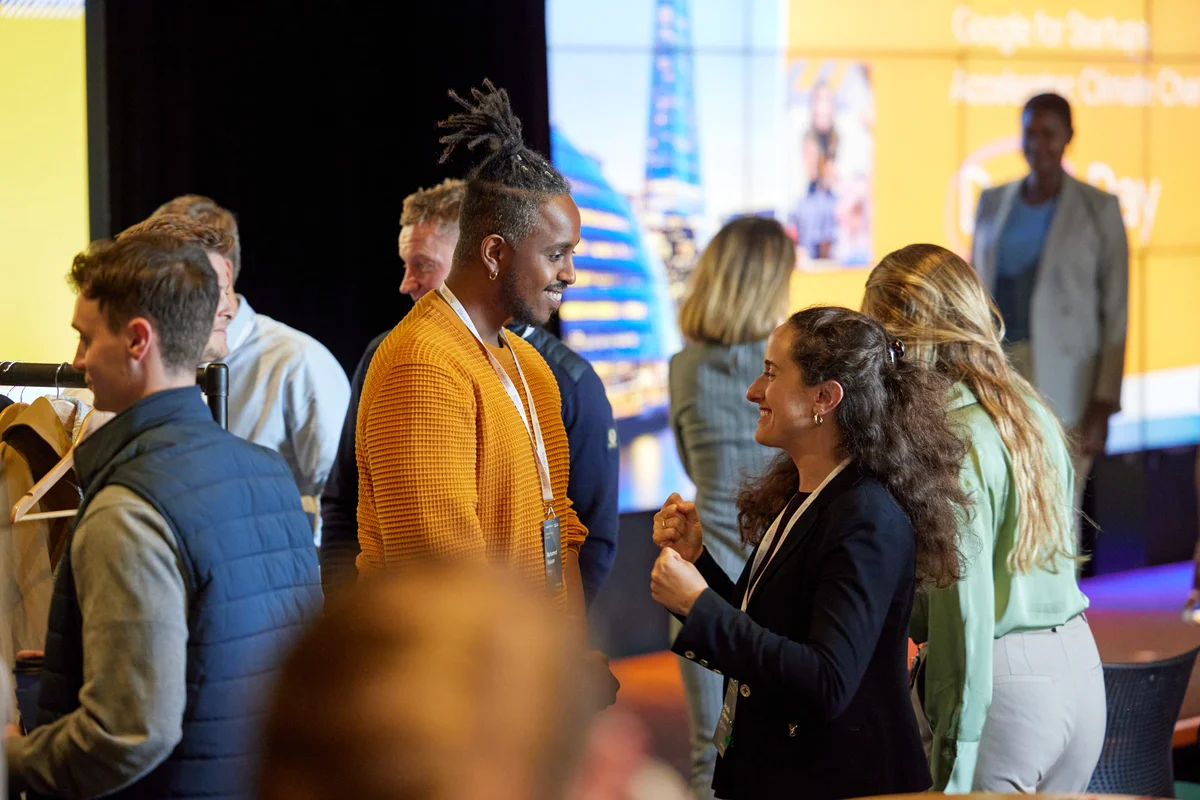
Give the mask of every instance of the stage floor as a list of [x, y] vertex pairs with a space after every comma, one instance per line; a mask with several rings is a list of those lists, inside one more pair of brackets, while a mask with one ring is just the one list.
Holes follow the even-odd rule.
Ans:
[[[1200, 645], [1200, 628], [1183, 622], [1179, 612], [1190, 590], [1194, 566], [1191, 561], [1086, 579], [1081, 585], [1092, 603], [1087, 614], [1103, 660], [1107, 663], [1145, 662], [1170, 657]], [[617, 706], [638, 717], [648, 729], [657, 755], [686, 774], [689, 762], [686, 706], [675, 658], [671, 653], [659, 653], [614, 661], [613, 670], [622, 684]], [[1194, 670], [1181, 713], [1182, 723], [1176, 743], [1195, 742], [1200, 714], [1200, 662]]]

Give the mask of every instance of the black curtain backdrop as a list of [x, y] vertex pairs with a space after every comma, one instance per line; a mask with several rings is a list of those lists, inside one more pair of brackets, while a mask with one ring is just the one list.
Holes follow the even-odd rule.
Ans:
[[448, 177], [460, 177], [471, 162], [459, 156], [440, 166], [437, 122], [457, 108], [445, 94], [450, 87], [464, 93], [487, 77], [509, 90], [529, 143], [548, 154], [549, 136], [544, 1], [540, 0], [454, 0], [438, 3], [348, 3], [329, 0], [88, 0], [89, 68], [103, 67], [103, 80], [92, 80], [91, 117], [107, 120], [107, 130], [93, 132], [92, 183], [107, 189], [92, 201], [109, 205], [93, 215], [94, 236], [108, 235], [140, 220], [172, 196], [192, 192], [208, 195], [238, 214], [243, 246], [243, 268], [237, 287], [258, 310], [310, 334], [328, 346], [349, 373], [369, 339], [393, 325], [410, 301], [399, 294], [398, 221], [404, 195]]
[[[89, 150], [93, 237], [108, 236], [144, 218], [164, 201], [183, 193], [206, 194], [237, 213], [243, 243], [243, 267], [237, 287], [258, 310], [306, 332], [326, 344], [350, 374], [370, 338], [394, 325], [410, 302], [397, 291], [403, 273], [396, 249], [402, 200], [412, 190], [465, 174], [471, 160], [461, 155], [440, 166], [437, 122], [457, 109], [446, 93], [451, 87], [463, 94], [487, 77], [508, 90], [529, 144], [549, 154], [549, 123], [544, 0], [446, 0], [437, 4], [384, 0], [372, 4], [306, 0], [87, 0], [89, 95]], [[648, 574], [656, 553], [648, 535], [649, 515], [624, 515], [616, 567], [590, 616], [597, 644], [613, 656], [648, 652], [666, 646], [666, 615], [648, 596]]]

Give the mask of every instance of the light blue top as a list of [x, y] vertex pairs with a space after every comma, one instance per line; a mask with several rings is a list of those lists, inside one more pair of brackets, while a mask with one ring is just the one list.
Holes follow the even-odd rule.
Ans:
[[832, 247], [837, 235], [836, 198], [831, 190], [818, 186], [801, 201], [798, 211], [799, 243], [809, 258], [820, 258], [820, 245], [828, 243]]
[[239, 295], [239, 308], [226, 333], [231, 351], [225, 362], [229, 368], [228, 429], [237, 436], [281, 453], [292, 472], [308, 513], [315, 518], [318, 500], [336, 456], [342, 427], [350, 399], [350, 386], [344, 370], [329, 350], [312, 337], [255, 311], [243, 296]]
[[1057, 197], [1038, 205], [1029, 205], [1019, 191], [997, 242], [996, 263], [996, 283], [993, 294], [1006, 325], [1006, 340], [1011, 344], [1030, 340], [1031, 301], [1039, 263], [1058, 203]]

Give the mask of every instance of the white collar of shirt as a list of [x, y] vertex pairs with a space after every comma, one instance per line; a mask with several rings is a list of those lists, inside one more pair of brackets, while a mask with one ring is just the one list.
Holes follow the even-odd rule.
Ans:
[[227, 330], [227, 342], [231, 352], [235, 351], [245, 343], [256, 326], [257, 315], [244, 296], [238, 294], [239, 306], [234, 318], [230, 323]]

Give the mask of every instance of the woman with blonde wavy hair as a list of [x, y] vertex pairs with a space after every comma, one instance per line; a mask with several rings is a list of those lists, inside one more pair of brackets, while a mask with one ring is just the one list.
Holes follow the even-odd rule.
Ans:
[[1085, 791], [1102, 749], [1106, 721], [1105, 692], [1099, 655], [1084, 613], [1089, 603], [1076, 582], [1072, 462], [1063, 428], [1037, 392], [1010, 364], [1002, 348], [1003, 321], [972, 268], [956, 254], [935, 245], [915, 244], [887, 255], [868, 277], [862, 310], [906, 344], [908, 357], [922, 361], [955, 382], [947, 407], [971, 447], [961, 478], [976, 503], [961, 525], [960, 540], [965, 557], [960, 583], [919, 595], [912, 619], [912, 637], [923, 645], [914, 692], [928, 722], [932, 741], [927, 743], [935, 789], [953, 793], [973, 791], [1074, 793]]

